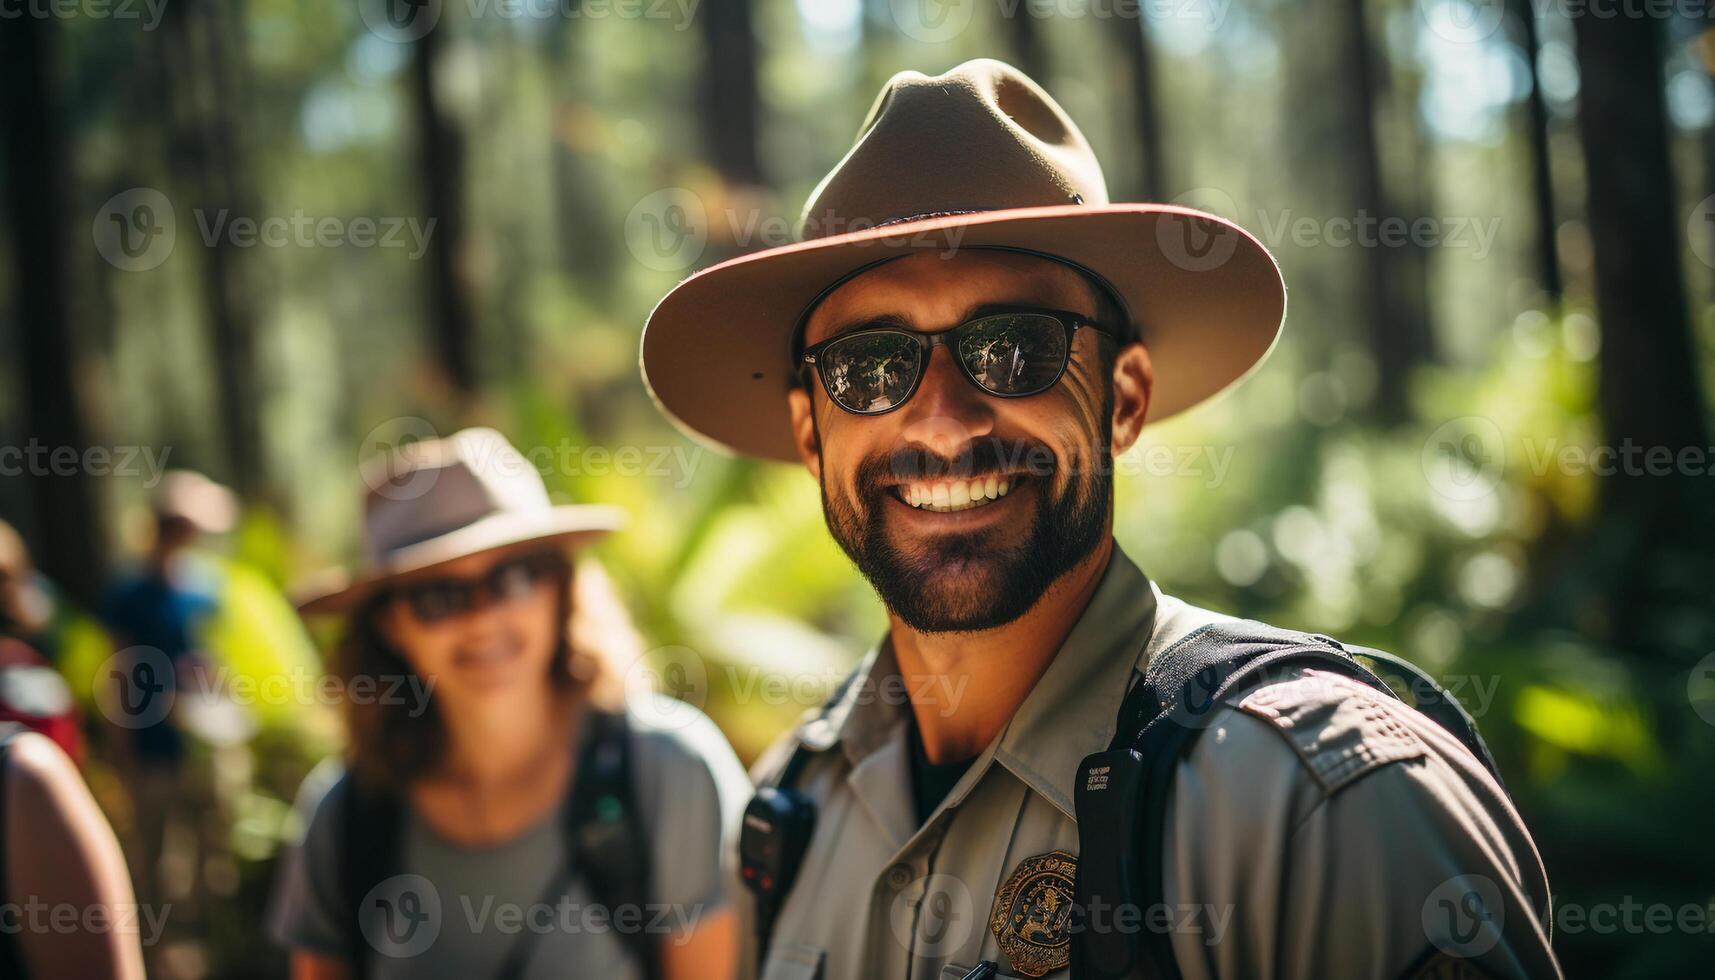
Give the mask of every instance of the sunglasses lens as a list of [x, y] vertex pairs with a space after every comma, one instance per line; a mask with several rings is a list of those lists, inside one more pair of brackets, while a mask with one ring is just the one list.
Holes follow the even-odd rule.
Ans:
[[507, 561], [497, 565], [480, 581], [438, 580], [419, 583], [405, 588], [401, 593], [417, 619], [424, 623], [435, 623], [464, 613], [472, 609], [478, 601], [478, 593], [485, 593], [487, 602], [506, 602], [523, 598], [551, 575], [556, 560], [548, 556], [528, 556]]
[[471, 587], [465, 583], [449, 582], [429, 582], [410, 587], [404, 591], [404, 596], [414, 615], [420, 622], [428, 623], [437, 622], [459, 614], [469, 608], [472, 600]]
[[912, 390], [917, 380], [920, 366], [920, 346], [910, 335], [895, 332], [856, 333], [822, 349], [817, 361], [826, 389], [833, 400], [845, 410], [858, 414], [876, 414], [898, 406]]
[[979, 386], [996, 395], [1026, 395], [1043, 391], [1055, 382], [1068, 361], [1067, 331], [1055, 317], [1030, 312], [983, 317], [966, 325], [956, 340], [958, 357]]

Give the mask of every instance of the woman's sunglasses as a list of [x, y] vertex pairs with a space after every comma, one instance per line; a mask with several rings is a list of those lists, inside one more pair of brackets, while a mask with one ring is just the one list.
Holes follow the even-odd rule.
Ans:
[[965, 377], [982, 391], [998, 397], [1013, 398], [1038, 394], [1056, 385], [1069, 363], [1074, 331], [1083, 326], [1097, 327], [1101, 336], [1111, 336], [1079, 314], [1051, 310], [1020, 308], [984, 314], [941, 333], [922, 333], [890, 326], [843, 333], [804, 349], [802, 364], [814, 367], [829, 398], [842, 409], [856, 415], [875, 416], [897, 409], [916, 393], [935, 347], [947, 345]]
[[408, 606], [419, 622], [427, 624], [437, 623], [473, 610], [492, 602], [506, 603], [526, 597], [543, 581], [551, 579], [565, 562], [558, 555], [536, 554], [503, 561], [478, 578], [462, 579], [449, 577], [430, 579], [399, 586], [395, 592]]

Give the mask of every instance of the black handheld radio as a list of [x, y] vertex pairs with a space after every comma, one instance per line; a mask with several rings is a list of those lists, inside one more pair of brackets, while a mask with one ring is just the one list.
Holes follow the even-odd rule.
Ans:
[[740, 873], [744, 884], [756, 896], [757, 960], [763, 963], [775, 917], [792, 885], [812, 837], [816, 818], [816, 806], [809, 796], [792, 788], [811, 753], [806, 747], [798, 745], [785, 766], [776, 786], [759, 787], [744, 814], [739, 840]]

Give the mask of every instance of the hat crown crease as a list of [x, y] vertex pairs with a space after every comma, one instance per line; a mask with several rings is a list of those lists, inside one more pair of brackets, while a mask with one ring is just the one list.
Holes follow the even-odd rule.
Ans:
[[905, 71], [891, 79], [874, 105], [852, 148], [812, 193], [801, 218], [801, 239], [821, 238], [927, 215], [1071, 204], [1105, 204], [1109, 200], [1101, 167], [1077, 126], [1047, 94], [1011, 66], [995, 61], [976, 61], [938, 77]]

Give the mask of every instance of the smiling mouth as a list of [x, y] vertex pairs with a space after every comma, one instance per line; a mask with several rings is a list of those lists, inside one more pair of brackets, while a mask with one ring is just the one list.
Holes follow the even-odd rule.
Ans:
[[455, 655], [455, 664], [461, 667], [483, 668], [496, 666], [510, 662], [519, 654], [515, 644], [507, 642], [497, 642], [477, 646], [462, 648]]
[[1004, 497], [1021, 483], [1022, 479], [1017, 474], [1005, 474], [962, 480], [943, 480], [913, 481], [893, 486], [892, 493], [903, 503], [916, 509], [939, 513], [948, 513], [985, 507]]

